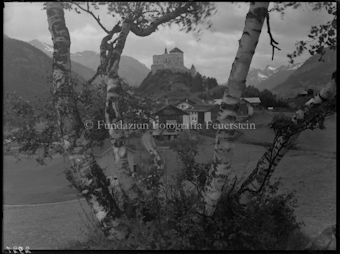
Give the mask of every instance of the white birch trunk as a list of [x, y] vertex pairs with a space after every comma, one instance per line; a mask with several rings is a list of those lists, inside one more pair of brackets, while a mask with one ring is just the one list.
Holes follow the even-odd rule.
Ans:
[[[118, 71], [121, 54], [124, 48], [125, 42], [130, 30], [130, 21], [124, 21], [118, 37], [116, 45], [112, 52], [108, 53], [107, 66], [107, 72], [108, 76], [107, 87], [107, 93], [105, 115], [106, 122], [109, 126], [113, 126], [123, 120], [122, 112], [120, 112], [119, 105], [121, 97], [117, 90], [119, 87], [119, 80]], [[140, 191], [133, 177], [129, 166], [125, 144], [126, 139], [125, 130], [110, 128], [109, 131], [111, 144], [113, 149], [113, 155], [115, 160], [117, 175], [121, 189], [127, 196], [131, 205], [135, 205], [137, 202], [140, 195]]]
[[57, 121], [59, 129], [59, 135], [66, 155], [69, 159], [72, 167], [66, 171], [66, 177], [83, 195], [92, 209], [96, 217], [100, 223], [106, 235], [120, 239], [125, 238], [124, 226], [120, 224], [120, 220], [121, 212], [110, 193], [106, 181], [106, 176], [96, 162], [92, 153], [90, 141], [85, 138], [85, 131], [77, 109], [73, 91], [72, 83], [70, 81], [71, 68], [70, 55], [70, 36], [65, 23], [63, 4], [59, 2], [47, 2], [46, 7], [49, 29], [52, 37], [54, 50], [53, 57], [53, 74], [54, 102], [57, 115]]
[[[217, 123], [223, 124], [230, 124], [235, 123], [239, 105], [239, 100], [242, 92], [245, 87], [246, 78], [249, 70], [253, 55], [254, 55], [261, 31], [268, 9], [269, 2], [252, 2], [250, 5], [249, 11], [246, 18], [244, 30], [240, 41], [239, 42], [239, 47], [228, 81], [228, 86], [224, 93], [217, 119]], [[217, 131], [216, 138], [215, 151], [213, 163], [207, 181], [203, 198], [205, 202], [205, 213], [209, 216], [213, 214], [220, 198], [223, 188], [227, 182], [227, 178], [231, 171], [232, 158], [233, 152], [233, 144], [234, 130], [223, 130], [221, 129]]]

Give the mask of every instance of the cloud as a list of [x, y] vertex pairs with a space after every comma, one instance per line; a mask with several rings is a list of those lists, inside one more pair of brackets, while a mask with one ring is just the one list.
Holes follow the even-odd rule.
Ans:
[[18, 39], [26, 41], [34, 39], [32, 35], [37, 37], [45, 33], [45, 35], [49, 34], [48, 28], [47, 21], [46, 11], [41, 10], [43, 6], [42, 3], [5, 3], [4, 14], [6, 21], [4, 25], [4, 33], [9, 37]]
[[[130, 32], [122, 55], [132, 56], [150, 68], [153, 54], [163, 54], [165, 48], [171, 49], [177, 47], [183, 51], [185, 64], [189, 68], [193, 64], [202, 75], [214, 77], [221, 81], [227, 79], [238, 49], [238, 43], [245, 25], [245, 18], [249, 8], [249, 3], [239, 3], [217, 2], [218, 13], [211, 18], [216, 32], [204, 31], [201, 40], [197, 41], [193, 34], [179, 31], [178, 26], [166, 27], [161, 27], [154, 33], [146, 37], [139, 37]], [[310, 11], [309, 5], [303, 4], [302, 8], [295, 10], [288, 8], [284, 19], [281, 18], [279, 13], [271, 12], [270, 17], [271, 30], [274, 38], [279, 44], [281, 51], [275, 50], [274, 62], [271, 60], [272, 48], [269, 43], [266, 24], [265, 23], [250, 67], [257, 68], [264, 67], [269, 64], [274, 66], [287, 65], [288, 61], [286, 55], [294, 50], [296, 41], [306, 39], [311, 26], [325, 23], [331, 18], [325, 11], [317, 12]], [[4, 33], [10, 37], [25, 41], [37, 39], [51, 44], [51, 36], [48, 30], [46, 11], [42, 11], [42, 3], [5, 3], [4, 20]], [[87, 50], [99, 51], [99, 46], [105, 34], [91, 15], [84, 13], [78, 14], [73, 11], [65, 11], [65, 20], [71, 36], [71, 51], [76, 52]], [[99, 15], [101, 21], [106, 28], [110, 29], [118, 22], [117, 18], [107, 13], [106, 8], [102, 7], [95, 11], [95, 15]], [[308, 53], [296, 60], [296, 62], [304, 61], [309, 57]]]
[[94, 25], [90, 24], [86, 24], [86, 25], [78, 29], [74, 29], [74, 30], [70, 32], [71, 40], [72, 40], [71, 45], [71, 51], [74, 52], [78, 51], [79, 52], [90, 49], [94, 51], [99, 52], [99, 48], [101, 43], [101, 38], [102, 38], [106, 35], [104, 31], [98, 30]]

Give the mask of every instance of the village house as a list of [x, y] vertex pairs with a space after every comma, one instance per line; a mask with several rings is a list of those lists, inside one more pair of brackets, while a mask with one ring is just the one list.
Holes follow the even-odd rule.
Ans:
[[247, 115], [249, 116], [253, 115], [254, 111], [254, 108], [259, 108], [261, 103], [261, 101], [259, 97], [252, 97], [248, 98], [241, 98], [240, 103], [239, 113], [243, 115]]
[[[240, 106], [238, 111], [240, 116], [249, 116], [253, 115], [254, 111], [254, 108], [260, 108], [261, 101], [259, 97], [250, 97], [246, 98], [240, 98]], [[220, 105], [222, 100], [223, 99], [215, 99], [214, 102], [215, 104]]]
[[[111, 140], [105, 140], [103, 146], [99, 147], [95, 147], [93, 150], [94, 156], [99, 166], [103, 169], [105, 174], [110, 177], [110, 176], [113, 177], [117, 175], [114, 159], [112, 148], [110, 141]], [[127, 155], [129, 166], [131, 172], [135, 172], [139, 159], [136, 152], [136, 147], [133, 145], [126, 145]]]
[[205, 126], [207, 122], [209, 122], [214, 121], [217, 117], [218, 112], [219, 108], [219, 105], [209, 104], [196, 104], [192, 106], [184, 111], [189, 112], [189, 119], [190, 123], [192, 123], [201, 124]]
[[[154, 130], [152, 135], [156, 138], [166, 137], [170, 140], [171, 140], [176, 136], [180, 134], [181, 128], [180, 126], [188, 126], [190, 122], [189, 117], [189, 113], [173, 105], [169, 104], [164, 107], [155, 113], [156, 119], [156, 129]], [[173, 128], [168, 128], [170, 127], [175, 127]]]

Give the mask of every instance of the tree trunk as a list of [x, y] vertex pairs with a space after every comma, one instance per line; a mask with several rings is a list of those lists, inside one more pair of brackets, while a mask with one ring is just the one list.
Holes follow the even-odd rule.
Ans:
[[98, 165], [92, 153], [91, 142], [85, 138], [85, 130], [78, 111], [74, 97], [72, 84], [70, 78], [71, 71], [70, 52], [70, 36], [65, 23], [63, 4], [59, 2], [48, 2], [46, 7], [49, 29], [52, 37], [54, 50], [53, 57], [53, 76], [54, 102], [56, 111], [59, 130], [59, 135], [66, 155], [69, 159], [72, 167], [66, 171], [66, 177], [82, 194], [86, 199], [88, 203], [93, 210], [105, 233], [120, 239], [124, 238], [126, 234], [122, 229], [119, 218], [121, 213], [112, 196], [106, 183], [106, 177], [102, 170]]
[[[239, 48], [235, 59], [232, 68], [228, 82], [228, 86], [224, 93], [217, 119], [217, 124], [228, 124], [230, 125], [236, 122], [236, 118], [239, 106], [239, 100], [245, 85], [246, 79], [249, 69], [259, 38], [261, 31], [268, 9], [269, 2], [252, 2], [250, 5], [249, 11], [246, 17], [245, 26], [241, 39], [239, 42]], [[228, 175], [231, 171], [231, 167], [233, 151], [233, 139], [235, 130], [219, 129], [217, 130], [216, 137], [214, 159], [210, 170], [203, 197], [205, 202], [205, 213], [209, 216], [213, 214], [227, 180]]]
[[117, 39], [116, 46], [108, 55], [106, 68], [107, 68], [108, 79], [107, 84], [107, 91], [105, 115], [106, 123], [114, 128], [109, 128], [110, 139], [113, 150], [113, 154], [115, 161], [120, 187], [124, 193], [128, 198], [129, 203], [133, 206], [136, 205], [141, 193], [133, 177], [128, 163], [127, 152], [125, 145], [126, 139], [125, 131], [120, 129], [114, 129], [115, 124], [123, 123], [123, 119], [122, 112], [120, 112], [119, 105], [121, 98], [119, 91], [119, 80], [118, 71], [121, 54], [124, 48], [125, 42], [130, 30], [130, 21], [126, 20], [122, 24], [121, 30]]
[[[267, 184], [270, 178], [276, 167], [284, 156], [289, 150], [292, 144], [294, 144], [299, 136], [300, 132], [299, 133], [295, 133], [291, 136], [279, 136], [274, 140], [273, 149], [268, 150], [261, 158], [258, 162], [256, 168], [253, 172], [242, 185], [239, 192], [239, 202], [244, 205], [250, 202], [252, 197], [252, 193], [261, 191], [262, 187]], [[295, 124], [309, 124], [309, 119], [306, 119], [306, 115], [312, 111], [318, 106], [333, 98], [336, 94], [336, 82], [333, 78], [316, 96], [305, 103], [304, 107], [296, 112], [292, 119]]]

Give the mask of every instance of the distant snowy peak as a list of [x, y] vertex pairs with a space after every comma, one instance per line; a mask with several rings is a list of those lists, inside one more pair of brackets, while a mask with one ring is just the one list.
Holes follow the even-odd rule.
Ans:
[[295, 70], [302, 66], [304, 64], [302, 63], [299, 63], [292, 65], [288, 67], [288, 70]]
[[41, 42], [44, 47], [45, 50], [49, 52], [53, 52], [54, 50], [52, 46], [46, 43], [42, 42]]
[[259, 69], [262, 71], [274, 71], [278, 68], [268, 65], [266, 67]]
[[269, 65], [266, 66], [261, 68], [250, 68], [247, 77], [246, 84], [249, 85], [247, 86], [252, 85], [260, 89], [271, 89], [275, 83], [276, 84], [277, 84], [284, 81], [289, 76], [299, 68], [304, 63], [295, 63], [297, 64], [287, 66], [283, 65], [276, 67]]
[[54, 50], [53, 51], [53, 46], [52, 46], [48, 44], [35, 39], [36, 40], [29, 41], [28, 43], [37, 48], [41, 50], [47, 54], [47, 55], [51, 56], [53, 54]]
[[267, 65], [266, 68], [267, 70], [276, 71], [277, 69], [277, 67], [272, 67], [274, 66]]
[[268, 76], [260, 72], [258, 74], [258, 79], [260, 80], [264, 80], [268, 79]]
[[71, 53], [71, 56], [80, 56], [81, 57], [83, 55], [78, 52], [76, 53]]

